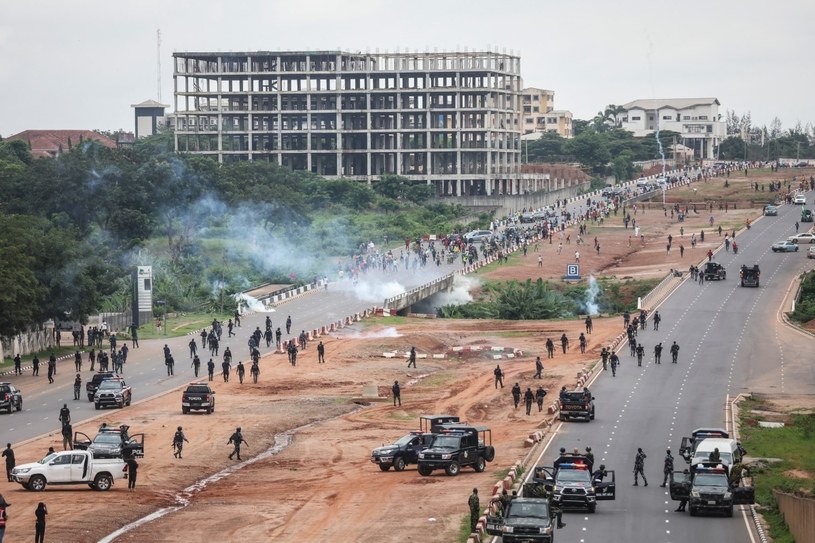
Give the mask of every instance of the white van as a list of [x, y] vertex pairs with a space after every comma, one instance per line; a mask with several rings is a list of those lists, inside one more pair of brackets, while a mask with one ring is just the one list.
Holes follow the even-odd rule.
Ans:
[[729, 467], [742, 462], [742, 454], [737, 442], [733, 439], [721, 438], [708, 438], [701, 441], [695, 449], [691, 463], [691, 465], [696, 465], [700, 463], [709, 462], [709, 456], [717, 447], [719, 451], [720, 463], [723, 465]]

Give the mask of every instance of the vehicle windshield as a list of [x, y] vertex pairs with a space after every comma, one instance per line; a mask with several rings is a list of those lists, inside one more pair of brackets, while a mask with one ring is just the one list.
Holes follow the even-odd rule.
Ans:
[[[718, 463], [724, 465], [729, 466], [733, 465], [733, 458], [731, 453], [727, 452], [720, 452], [720, 459]], [[709, 460], [709, 456], [710, 452], [703, 453], [699, 454], [698, 451], [691, 464], [696, 464], [710, 461]]]
[[570, 469], [562, 469], [558, 471], [556, 481], [557, 483], [566, 482], [590, 482], [590, 475], [588, 470]]
[[118, 381], [107, 380], [100, 383], [99, 388], [100, 389], [120, 389], [122, 388], [122, 384]]
[[188, 387], [186, 391], [187, 393], [204, 394], [208, 394], [209, 392], [208, 388], [206, 386], [202, 387], [198, 386], [199, 387]]
[[532, 517], [542, 519], [548, 521], [550, 520], [549, 510], [547, 505], [543, 503], [513, 503], [511, 502], [506, 516], [525, 517]]
[[433, 440], [432, 447], [435, 448], [447, 448], [454, 449], [459, 447], [460, 437], [456, 436], [438, 436]]
[[103, 433], [96, 436], [93, 441], [94, 444], [111, 445], [117, 445], [121, 443], [121, 439], [120, 434], [116, 433]]
[[46, 464], [50, 462], [56, 455], [55, 453], [50, 453], [52, 454], [49, 454], [38, 462], [38, 463], [42, 464]]
[[728, 480], [725, 474], [697, 474], [694, 480], [694, 486], [721, 487], [728, 487]]

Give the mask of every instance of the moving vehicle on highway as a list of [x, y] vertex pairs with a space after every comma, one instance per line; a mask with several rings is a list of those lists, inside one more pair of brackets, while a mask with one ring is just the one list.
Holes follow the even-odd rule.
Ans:
[[815, 233], [809, 232], [801, 233], [791, 236], [786, 240], [794, 243], [811, 243], [809, 244], [815, 243]]
[[94, 490], [107, 491], [113, 486], [115, 479], [123, 479], [127, 477], [127, 464], [120, 458], [97, 459], [88, 451], [76, 450], [51, 453], [38, 462], [19, 465], [12, 470], [12, 479], [26, 489], [34, 491], [43, 491], [47, 485], [65, 485], [86, 484]]
[[0, 384], [0, 410], [7, 410], [8, 413], [12, 413], [12, 410], [21, 411], [23, 402], [22, 393], [10, 383], [4, 382]]
[[801, 222], [813, 222], [813, 214], [812, 210], [804, 208], [803, 208], [801, 212]]
[[471, 243], [475, 243], [483, 241], [488, 241], [492, 238], [493, 234], [490, 230], [473, 230], [473, 231], [466, 233], [463, 237], [466, 242]]
[[104, 407], [116, 407], [121, 408], [131, 405], [132, 397], [132, 390], [120, 376], [102, 381], [96, 390], [94, 398], [95, 409], [99, 410]]
[[798, 244], [792, 242], [788, 240], [782, 240], [774, 243], [771, 247], [773, 252], [798, 252]]
[[742, 265], [740, 271], [740, 287], [759, 287], [760, 275], [759, 264], [755, 264], [752, 266]]
[[215, 391], [209, 386], [207, 382], [193, 382], [188, 385], [186, 389], [182, 392], [182, 414], [187, 414], [192, 410], [206, 410], [206, 414], [211, 414], [215, 409]]
[[587, 388], [583, 388], [576, 390], [566, 390], [560, 392], [559, 401], [559, 420], [582, 419], [588, 421], [594, 420], [595, 414], [594, 398]]
[[502, 537], [502, 543], [552, 543], [554, 539], [554, 524], [551, 518], [555, 515], [549, 505], [549, 500], [544, 498], [515, 497], [511, 499], [505, 510], [498, 514], [487, 515], [486, 530], [487, 534]]
[[806, 203], [806, 196], [803, 194], [798, 194], [794, 196], [793, 200], [793, 204], [798, 205], [805, 205]]
[[88, 397], [88, 401], [94, 401], [94, 397], [97, 389], [102, 381], [114, 378], [118, 375], [113, 372], [98, 372], [93, 376], [91, 380], [86, 383], [86, 392]]
[[764, 209], [764, 215], [767, 216], [777, 216], [778, 214], [778, 209], [776, 206], [767, 204]]
[[711, 262], [706, 262], [702, 272], [705, 280], [709, 281], [712, 280], [726, 280], [726, 269], [720, 263], [709, 261]]
[[403, 471], [408, 464], [418, 464], [419, 453], [427, 448], [433, 440], [433, 434], [428, 434], [414, 431], [409, 433], [395, 441], [394, 443], [373, 449], [371, 456], [371, 461], [379, 466], [381, 471], [387, 471], [392, 467], [397, 471]]
[[593, 463], [589, 457], [578, 454], [560, 455], [551, 467], [545, 466], [535, 466], [531, 481], [524, 484], [523, 493], [525, 497], [538, 497], [551, 496], [553, 506], [565, 509], [571, 508], [584, 509], [589, 513], [595, 513], [597, 501], [616, 500], [616, 489], [615, 472], [611, 470], [603, 470], [602, 476], [594, 477], [592, 471]]
[[420, 475], [427, 476], [437, 469], [444, 469], [447, 475], [452, 476], [459, 475], [461, 467], [473, 467], [477, 473], [483, 472], [486, 468], [486, 463], [494, 460], [495, 450], [491, 443], [491, 430], [485, 426], [473, 426], [462, 423], [443, 424], [438, 433], [434, 432], [433, 437], [427, 448], [419, 452], [417, 469]]

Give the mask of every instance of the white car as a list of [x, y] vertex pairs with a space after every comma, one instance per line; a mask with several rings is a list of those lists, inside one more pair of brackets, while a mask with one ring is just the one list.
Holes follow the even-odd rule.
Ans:
[[788, 240], [793, 243], [811, 243], [809, 244], [815, 243], [815, 233], [808, 232], [802, 233], [794, 235], [789, 237]]
[[86, 484], [95, 490], [106, 491], [110, 489], [116, 479], [122, 479], [127, 477], [127, 465], [121, 458], [97, 459], [88, 451], [74, 450], [68, 450], [49, 454], [39, 462], [19, 465], [12, 469], [12, 478], [14, 482], [21, 484], [24, 489], [35, 491], [43, 491], [47, 485], [63, 485]]
[[466, 241], [471, 243], [475, 243], [483, 241], [489, 241], [493, 235], [491, 231], [487, 230], [475, 230], [470, 232], [469, 232], [463, 236]]
[[815, 247], [810, 247], [808, 250], [807, 258], [815, 258]]
[[793, 202], [794, 204], [799, 205], [805, 205], [806, 203], [806, 196], [802, 194], [799, 194], [794, 197]]

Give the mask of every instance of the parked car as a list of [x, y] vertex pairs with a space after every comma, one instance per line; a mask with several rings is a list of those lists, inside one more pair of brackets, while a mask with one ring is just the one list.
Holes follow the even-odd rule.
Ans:
[[807, 232], [801, 233], [791, 236], [786, 240], [794, 243], [811, 243], [809, 244], [815, 243], [815, 233]]
[[783, 241], [778, 241], [771, 246], [772, 252], [798, 252], [798, 244], [792, 242], [788, 240], [781, 240]]
[[808, 250], [807, 258], [815, 258], [815, 247], [810, 247]]
[[22, 401], [23, 403], [22, 393], [11, 384], [12, 383], [0, 383], [0, 410], [6, 409], [10, 414], [13, 410], [22, 411]]
[[47, 485], [59, 485], [86, 484], [94, 490], [107, 491], [113, 486], [115, 479], [127, 479], [127, 464], [120, 458], [95, 459], [89, 451], [69, 450], [49, 454], [39, 462], [17, 465], [11, 472], [13, 481], [20, 484], [25, 489], [39, 492], [44, 490]]

